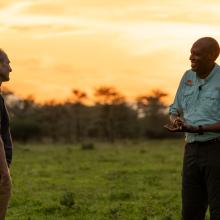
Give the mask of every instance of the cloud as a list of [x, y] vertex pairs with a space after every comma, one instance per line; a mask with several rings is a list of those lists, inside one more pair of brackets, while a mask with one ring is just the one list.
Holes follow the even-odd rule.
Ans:
[[45, 0], [44, 2], [40, 1], [41, 2], [32, 2], [32, 6], [31, 4], [27, 9], [26, 7], [24, 11], [23, 9], [23, 14], [40, 15], [54, 15], [58, 16], [66, 14], [65, 13], [65, 8], [69, 6], [66, 6], [65, 1], [60, 2], [56, 2], [56, 1], [48, 3]]
[[64, 26], [59, 26], [48, 24], [43, 25], [39, 25], [35, 24], [37, 25], [31, 25], [33, 26], [27, 25], [14, 25], [10, 26], [10, 29], [14, 31], [23, 32], [31, 32], [33, 34], [38, 33], [38, 35], [40, 30], [40, 33], [45, 33], [45, 32], [49, 34], [49, 35], [53, 35], [57, 33], [64, 33], [69, 32], [73, 33], [76, 32], [80, 32], [84, 30], [84, 29], [80, 27], [68, 26], [62, 25]]
[[1, 1], [0, 4], [0, 8], [3, 9], [15, 3], [17, 1], [13, 0], [9, 0], [5, 1]]
[[103, 1], [99, 0], [83, 0], [78, 2], [76, 1], [63, 0], [62, 3], [59, 1], [53, 1], [49, 0], [47, 1], [35, 1], [23, 10], [23, 15], [45, 16], [45, 15], [74, 18], [75, 17], [87, 19], [99, 19], [107, 21], [152, 21], [162, 21], [160, 20], [171, 22], [200, 23], [209, 24], [213, 21], [215, 25], [219, 23], [220, 5], [216, 0], [205, 4], [203, 0], [191, 1], [178, 1], [168, 0], [164, 1], [156, 0], [150, 0], [146, 1], [142, 0], [135, 1], [131, 0], [126, 1], [122, 0], [115, 1], [107, 0]]
[[64, 98], [70, 94], [72, 88], [81, 88], [87, 90], [103, 84], [115, 86], [124, 93], [130, 96], [149, 91], [155, 87], [175, 89], [181, 76], [187, 65], [190, 46], [197, 38], [206, 35], [211, 35], [220, 41], [219, 20], [220, 16], [219, 5], [210, 3], [197, 6], [200, 1], [190, 1], [128, 0], [120, 0], [116, 1], [108, 0], [83, 0], [79, 1], [65, 0], [38, 0], [28, 1], [11, 1], [11, 5], [5, 5], [0, 12], [1, 31], [1, 44], [11, 57], [13, 71], [10, 84], [21, 94], [33, 93], [39, 100], [54, 97]]
[[[166, 1], [166, 3], [159, 1], [154, 1], [150, 0], [146, 1], [138, 0], [140, 1], [124, 1], [120, 0], [117, 4], [113, 1], [88, 0], [84, 0], [79, 3], [66, 0], [62, 1], [53, 1], [49, 0], [45, 1], [40, 0], [38, 1], [24, 1], [12, 4], [0, 12], [0, 21], [2, 21], [1, 31], [5, 31], [7, 29], [22, 32], [32, 32], [32, 35], [37, 38], [41, 38], [58, 37], [68, 35], [81, 35], [93, 34], [103, 32], [115, 32], [123, 35], [129, 33], [134, 37], [141, 34], [145, 37], [146, 33], [155, 33], [156, 28], [163, 26], [172, 31], [172, 26], [179, 30], [178, 25], [182, 27], [191, 29], [192, 23], [204, 25], [208, 24], [219, 26], [220, 18], [220, 4], [214, 3], [210, 3], [202, 5], [199, 7], [192, 7], [193, 3], [189, 4], [181, 1]], [[34, 32], [40, 31], [39, 35]], [[176, 35], [174, 32], [169, 35]], [[144, 30], [140, 31], [140, 26]], [[181, 12], [178, 10], [181, 6]]]
[[10, 28], [11, 30], [20, 31], [18, 32], [22, 31], [21, 32], [25, 31], [25, 32], [29, 31], [33, 31], [46, 30], [50, 30], [52, 27], [49, 25], [37, 25], [33, 26], [25, 25], [11, 25]]

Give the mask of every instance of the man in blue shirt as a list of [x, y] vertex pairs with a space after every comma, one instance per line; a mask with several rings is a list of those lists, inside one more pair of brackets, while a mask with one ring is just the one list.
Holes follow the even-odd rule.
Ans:
[[[0, 95], [0, 220], [4, 220], [5, 218], [8, 205], [11, 195], [11, 179], [9, 169], [10, 163], [11, 165], [12, 155], [12, 141], [10, 133], [9, 124], [9, 119], [6, 107], [4, 101], [3, 97]], [[10, 62], [7, 55], [4, 51], [0, 49], [0, 87], [3, 81], [4, 82], [9, 81], [9, 75], [12, 70], [10, 66]]]
[[182, 220], [204, 220], [206, 211], [209, 204], [211, 220], [220, 220], [220, 66], [215, 63], [220, 51], [219, 45], [217, 41], [210, 37], [205, 37], [199, 39], [192, 45], [190, 58], [191, 64], [191, 69], [185, 72], [182, 78], [175, 97], [174, 101], [169, 110], [170, 116], [171, 126], [166, 126], [170, 132], [185, 132], [186, 142], [184, 156], [182, 178]]

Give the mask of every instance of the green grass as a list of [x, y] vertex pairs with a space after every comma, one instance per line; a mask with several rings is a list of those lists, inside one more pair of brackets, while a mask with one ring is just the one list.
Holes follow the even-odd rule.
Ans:
[[8, 211], [7, 220], [60, 220], [64, 219], [69, 220], [163, 220], [180, 219], [181, 199], [181, 174], [183, 147], [184, 142], [180, 140], [171, 140], [167, 141], [153, 141], [137, 143], [125, 142], [112, 145], [108, 144], [95, 144], [95, 149], [91, 150], [82, 150], [80, 146], [68, 145], [14, 145], [14, 157], [11, 172], [13, 183], [13, 194]]

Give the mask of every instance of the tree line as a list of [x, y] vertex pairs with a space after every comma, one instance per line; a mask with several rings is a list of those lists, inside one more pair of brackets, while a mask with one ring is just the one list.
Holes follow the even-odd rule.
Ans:
[[37, 103], [32, 96], [22, 99], [16, 97], [12, 91], [6, 89], [2, 92], [7, 104], [11, 122], [11, 132], [14, 140], [25, 142], [34, 141], [67, 142], [65, 143], [81, 142], [88, 140], [96, 140], [112, 142], [125, 139], [151, 139], [179, 137], [180, 134], [173, 135], [164, 129], [163, 125], [169, 121], [168, 110], [168, 106], [163, 102], [163, 98], [168, 94], [159, 90], [152, 91], [151, 95], [146, 95], [138, 96], [133, 103], [129, 103], [124, 95], [119, 92], [113, 87], [102, 86], [94, 90], [94, 94], [95, 100], [92, 105], [85, 104], [89, 99], [86, 92], [76, 89], [72, 90], [71, 97], [67, 99], [62, 103], [56, 103], [52, 100], [42, 104]]

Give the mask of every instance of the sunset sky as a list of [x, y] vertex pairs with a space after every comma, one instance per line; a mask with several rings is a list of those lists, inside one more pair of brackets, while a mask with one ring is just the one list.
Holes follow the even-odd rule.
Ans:
[[220, 0], [203, 0], [185, 1], [179, 0], [82, 0], [31, 0], [27, 1], [9, 0], [0, 3], [0, 46], [8, 53], [13, 71], [11, 75], [11, 81], [4, 85], [13, 90], [18, 96], [25, 97], [32, 94], [37, 101], [46, 101], [52, 99], [59, 101], [71, 96], [71, 89], [80, 89], [92, 96], [94, 89], [102, 85], [115, 87], [131, 100], [138, 95], [149, 93], [153, 89], [159, 88], [169, 93], [171, 101], [182, 75], [190, 66], [189, 59], [189, 53], [192, 43], [200, 37], [207, 36], [212, 36], [220, 42]]

